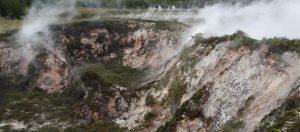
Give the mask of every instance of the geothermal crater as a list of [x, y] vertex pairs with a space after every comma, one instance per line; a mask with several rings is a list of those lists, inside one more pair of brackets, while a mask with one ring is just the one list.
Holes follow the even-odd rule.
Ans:
[[[1, 77], [0, 106], [0, 130], [7, 131], [93, 131], [157, 131], [161, 132], [182, 131], [250, 131], [297, 130], [299, 125], [299, 91], [300, 41], [279, 38], [256, 40], [239, 31], [233, 34], [219, 37], [205, 37], [201, 34], [192, 37], [190, 41], [186, 42], [183, 34], [190, 28], [186, 25], [175, 22], [123, 19], [113, 19], [101, 21], [88, 21], [51, 25], [50, 29], [52, 33], [51, 38], [54, 43], [50, 48], [46, 46], [48, 41], [38, 41], [43, 44], [26, 47], [19, 45], [13, 31], [0, 36], [0, 71]], [[47, 40], [45, 32], [35, 32], [41, 40]], [[32, 53], [33, 59], [24, 58], [25, 53]]]

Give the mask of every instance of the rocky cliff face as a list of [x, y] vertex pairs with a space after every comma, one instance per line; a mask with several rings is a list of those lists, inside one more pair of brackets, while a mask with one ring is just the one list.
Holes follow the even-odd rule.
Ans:
[[9, 37], [1, 37], [1, 81], [5, 87], [0, 90], [7, 93], [2, 96], [8, 99], [1, 101], [0, 128], [5, 131], [14, 129], [18, 130], [39, 131], [45, 130], [58, 131], [126, 131], [130, 130], [135, 131], [238, 131], [297, 130], [299, 125], [299, 91], [300, 41], [280, 38], [257, 40], [251, 39], [241, 32], [226, 36], [206, 38], [199, 34], [186, 44], [181, 41], [182, 34], [187, 27], [178, 23], [130, 20], [126, 21], [113, 20], [100, 22], [85, 22], [72, 24], [51, 26], [55, 34], [55, 52], [37, 47], [32, 48], [36, 54], [35, 60], [29, 61], [24, 59], [20, 51], [21, 45], [14, 45], [13, 39]]
[[[33, 46], [28, 48], [35, 56], [33, 60], [27, 60], [23, 45], [16, 45], [15, 36], [8, 34], [2, 37], [1, 44], [1, 76], [3, 81], [8, 81], [9, 85], [6, 87], [13, 87], [12, 84], [16, 84], [17, 89], [27, 89], [25, 93], [17, 93], [25, 100], [18, 100], [19, 103], [24, 104], [27, 97], [27, 91], [31, 94], [41, 94], [36, 90], [40, 90], [53, 96], [59, 96], [77, 100], [74, 104], [75, 109], [70, 111], [77, 114], [85, 120], [111, 120], [128, 111], [130, 99], [135, 97], [134, 89], [138, 89], [142, 86], [155, 79], [155, 76], [159, 75], [169, 59], [175, 56], [174, 52], [178, 52], [181, 45], [181, 33], [185, 31], [186, 26], [182, 24], [176, 23], [127, 20], [129, 21], [113, 20], [109, 21], [96, 21], [52, 26], [54, 46], [55, 48], [51, 51], [41, 45]], [[17, 112], [11, 113], [10, 102], [4, 101], [3, 112], [1, 119], [4, 125], [17, 121], [23, 122], [23, 119], [15, 118], [9, 118], [15, 114], [24, 111], [30, 112], [21, 107]], [[34, 118], [28, 117], [22, 126], [33, 125], [31, 129], [35, 130], [43, 126], [43, 124], [36, 123]], [[45, 111], [36, 114], [43, 121], [44, 115], [50, 115]], [[49, 120], [53, 124], [58, 123], [57, 121]], [[43, 33], [38, 34], [43, 37]], [[42, 101], [39, 103], [47, 103]], [[69, 124], [68, 120], [65, 124]]]
[[180, 33], [185, 31], [186, 26], [180, 24], [163, 22], [141, 21], [133, 21], [135, 20], [126, 21], [112, 20], [114, 21], [100, 22], [85, 22], [72, 24], [61, 26], [53, 26], [52, 28], [54, 33], [55, 51], [49, 51], [45, 48], [41, 47], [31, 47], [36, 56], [34, 60], [26, 60], [23, 55], [22, 45], [16, 45], [13, 37], [6, 37], [1, 41], [2, 51], [1, 61], [2, 65], [1, 70], [1, 74], [6, 77], [19, 75], [24, 77], [28, 76], [32, 76], [37, 80], [32, 83], [32, 87], [37, 87], [50, 93], [57, 92], [61, 92], [64, 88], [68, 87], [69, 79], [71, 78], [69, 74], [72, 73], [72, 68], [79, 67], [93, 63], [105, 63], [113, 61], [122, 65], [136, 69], [145, 70], [157, 70], [164, 65], [168, 59], [174, 56], [173, 51], [176, 51], [180, 44]]
[[[275, 39], [257, 41], [247, 37], [241, 31], [230, 36], [211, 38], [196, 37], [191, 47], [185, 48], [174, 60], [170, 62], [171, 67], [155, 81], [147, 86], [147, 90], [142, 90], [140, 94], [144, 99], [133, 103], [133, 107], [130, 111], [116, 121], [123, 126], [136, 129], [141, 127], [148, 130], [169, 131], [237, 131], [271, 130], [274, 128], [259, 128], [260, 123], [265, 116], [282, 105], [289, 97], [298, 91], [299, 74], [298, 73], [299, 62], [298, 53], [298, 41]], [[298, 126], [292, 122], [288, 129]], [[296, 109], [299, 104], [294, 104]], [[148, 120], [149, 116], [153, 117]], [[160, 125], [165, 122], [164, 126]]]

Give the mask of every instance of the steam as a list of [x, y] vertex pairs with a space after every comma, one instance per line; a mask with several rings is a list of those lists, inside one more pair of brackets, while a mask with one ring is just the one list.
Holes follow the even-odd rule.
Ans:
[[233, 4], [229, 2], [225, 3], [221, 3], [219, 2], [211, 5], [207, 5], [202, 8], [180, 9], [174, 7], [165, 9], [157, 8], [149, 8], [149, 10], [145, 12], [135, 14], [133, 13], [126, 16], [119, 16], [122, 17], [136, 18], [143, 19], [173, 21], [178, 21], [189, 25], [192, 27], [189, 35], [194, 35], [197, 33], [201, 33], [205, 34], [209, 36], [218, 36], [227, 34], [231, 34], [239, 30], [246, 32], [251, 37], [258, 39], [274, 37], [286, 37], [292, 39], [296, 38], [300, 38], [300, 0], [261, 0], [259, 1], [248, 2], [242, 1], [238, 1]]
[[[249, 36], [257, 39], [261, 39], [264, 37], [277, 37], [300, 38], [300, 10], [297, 8], [300, 7], [300, 1], [296, 0], [263, 0], [249, 3], [246, 5], [241, 3], [233, 4], [219, 3], [205, 6], [204, 8], [182, 9], [178, 9], [172, 5], [167, 9], [163, 9], [159, 6], [157, 8], [151, 8], [147, 11], [140, 14], [131, 14], [124, 16], [114, 15], [118, 17], [124, 17], [135, 18], [174, 21], [184, 22], [192, 27], [190, 31], [183, 33], [184, 42], [187, 42], [187, 38], [198, 33], [202, 33], [209, 36], [216, 36], [228, 34], [231, 34], [239, 30], [246, 32]], [[54, 0], [43, 2], [35, 2], [29, 11], [28, 15], [25, 17], [23, 25], [19, 32], [16, 34], [17, 41], [23, 48], [22, 53], [26, 60], [30, 61], [35, 57], [37, 50], [43, 48], [56, 55], [52, 32], [50, 28], [50, 25], [57, 23], [61, 20], [61, 15], [66, 12], [72, 12], [73, 15], [76, 15], [76, 10], [73, 10], [76, 6], [78, 4], [86, 6], [93, 6], [98, 7], [102, 4], [101, 0]], [[177, 54], [183, 46], [181, 46], [175, 54]], [[119, 0], [115, 3], [120, 4], [122, 0]]]
[[274, 0], [272, 1], [262, 1], [254, 2], [246, 6], [239, 4], [234, 5], [222, 4], [216, 4], [211, 6], [207, 6], [203, 9], [199, 9], [198, 13], [196, 17], [201, 19], [203, 21], [193, 25], [194, 27], [192, 33], [194, 34], [199, 32], [210, 35], [219, 35], [230, 34], [237, 31], [237, 30], [241, 30], [245, 32], [250, 36], [257, 39], [260, 39], [264, 37], [285, 37], [293, 39], [294, 38], [300, 38], [300, 0]]
[[22, 54], [26, 60], [31, 61], [34, 57], [36, 53], [35, 53], [37, 50], [42, 48], [46, 49], [54, 54], [55, 54], [54, 42], [52, 36], [53, 38], [52, 33], [50, 27], [50, 25], [54, 24], [58, 22], [61, 14], [67, 10], [71, 10], [75, 5], [75, 1], [51, 1], [51, 4], [47, 2], [43, 3], [39, 2], [34, 3], [32, 7], [30, 9], [28, 14], [25, 18], [22, 27], [16, 35], [17, 41], [23, 48], [22, 49]]

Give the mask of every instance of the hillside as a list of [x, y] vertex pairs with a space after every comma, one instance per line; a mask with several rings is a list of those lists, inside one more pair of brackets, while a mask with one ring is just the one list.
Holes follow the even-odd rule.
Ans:
[[86, 1], [52, 1], [48, 0], [36, 1], [21, 1], [17, 0], [7, 1], [0, 0], [0, 12], [3, 17], [0, 18], [0, 132], [135, 132], [298, 132], [300, 128], [300, 42], [298, 29], [300, 20], [299, 8], [300, 2], [296, 0], [244, 1], [226, 0], [200, 1], [190, 0], [186, 1], [178, 0], [150, 0], [98, 1], [94, 0]]
[[[231, 131], [242, 130], [251, 131], [256, 129], [269, 130], [281, 129], [286, 130], [299, 129], [297, 124], [298, 116], [297, 110], [299, 106], [298, 95], [298, 61], [300, 41], [281, 38], [267, 39], [259, 41], [250, 38], [241, 32], [228, 36], [204, 38], [199, 34], [177, 55], [167, 55], [168, 52], [180, 47], [177, 34], [185, 30], [186, 26], [175, 23], [170, 25], [165, 22], [143, 21], [113, 21], [101, 22], [95, 21], [53, 26], [57, 39], [57, 50], [55, 54], [40, 49], [34, 61], [27, 63], [20, 55], [19, 48], [9, 36], [1, 39], [1, 82], [5, 82], [1, 89], [2, 93], [1, 106], [2, 112], [0, 116], [2, 130], [16, 130], [81, 131], [103, 129], [109, 131], [113, 129], [120, 130], [149, 131], [222, 130]], [[289, 113], [295, 111], [293, 118], [288, 118]]]

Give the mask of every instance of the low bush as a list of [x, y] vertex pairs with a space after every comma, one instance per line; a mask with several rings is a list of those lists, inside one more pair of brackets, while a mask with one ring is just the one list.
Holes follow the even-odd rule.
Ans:
[[6, 17], [16, 18], [20, 19], [25, 13], [26, 8], [31, 5], [31, 0], [0, 0], [0, 15]]
[[245, 123], [241, 121], [237, 120], [233, 120], [235, 119], [228, 121], [223, 127], [223, 132], [235, 132], [239, 130], [241, 128], [245, 127]]
[[146, 97], [145, 102], [146, 106], [152, 106], [156, 104], [156, 101], [154, 97], [150, 94], [149, 93]]
[[152, 112], [147, 112], [149, 113], [145, 114], [144, 119], [146, 121], [151, 121], [157, 116], [156, 113]]

